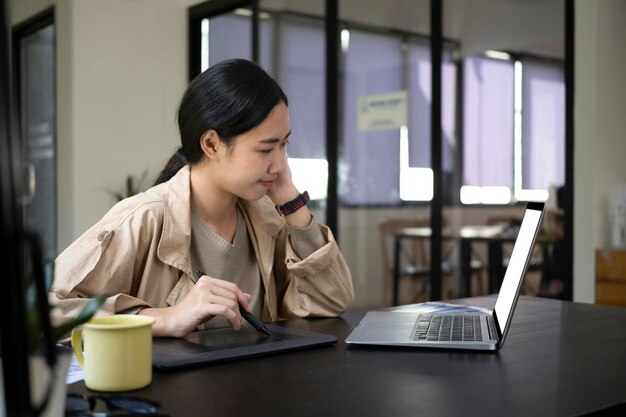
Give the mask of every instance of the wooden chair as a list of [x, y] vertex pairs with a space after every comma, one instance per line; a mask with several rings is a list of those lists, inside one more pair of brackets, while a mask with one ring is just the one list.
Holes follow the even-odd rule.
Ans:
[[[515, 233], [516, 228], [518, 231], [522, 221], [521, 217], [515, 216], [506, 215], [502, 216], [494, 216], [490, 217], [486, 220], [487, 225], [501, 225], [505, 228], [505, 232]], [[544, 268], [544, 261], [542, 251], [539, 245], [535, 245], [527, 270], [527, 272], [535, 272], [543, 274]], [[512, 243], [507, 245], [506, 250], [503, 250], [503, 260], [502, 260], [504, 271], [508, 266], [513, 245]], [[540, 282], [546, 280], [546, 277], [541, 276]]]
[[[399, 304], [404, 304], [429, 300], [430, 288], [430, 239], [403, 239], [401, 250], [400, 278], [399, 286], [406, 285], [407, 279], [413, 286], [412, 290], [399, 290]], [[394, 238], [401, 229], [415, 227], [430, 227], [430, 219], [388, 218], [380, 221], [378, 226], [382, 259], [383, 274], [386, 284], [386, 299], [391, 300], [391, 293], [393, 286], [393, 256]], [[455, 263], [451, 261], [456, 242], [452, 241], [446, 241], [443, 248], [442, 261], [442, 294], [444, 299], [453, 298], [456, 293], [454, 278]], [[472, 272], [478, 272], [485, 267], [481, 264], [479, 268], [476, 262], [472, 262]], [[402, 298], [402, 294], [412, 294], [412, 299]]]

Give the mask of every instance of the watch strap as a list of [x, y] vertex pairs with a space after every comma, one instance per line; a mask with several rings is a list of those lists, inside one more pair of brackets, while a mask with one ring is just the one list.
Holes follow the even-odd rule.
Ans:
[[305, 206], [310, 199], [309, 195], [307, 190], [292, 200], [280, 206], [276, 206], [277, 211], [283, 216], [289, 215], [289, 214], [293, 213], [302, 207]]

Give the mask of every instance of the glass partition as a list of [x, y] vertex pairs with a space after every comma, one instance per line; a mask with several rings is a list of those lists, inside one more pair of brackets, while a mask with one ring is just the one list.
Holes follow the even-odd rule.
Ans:
[[25, 168], [24, 177], [24, 194], [20, 201], [23, 208], [24, 226], [26, 230], [37, 232], [41, 238], [44, 254], [44, 259], [51, 260], [56, 257], [56, 212], [57, 208], [56, 193], [56, 138], [55, 67], [55, 28], [53, 23], [18, 39], [19, 52], [20, 125], [23, 162]]
[[[397, 1], [364, 3], [356, 0], [344, 0], [340, 2], [341, 40], [341, 88], [339, 196], [339, 217], [341, 249], [351, 268], [357, 297], [355, 308], [390, 306], [394, 301], [401, 304], [427, 300], [429, 292], [429, 238], [403, 243], [399, 252], [395, 251], [395, 238], [405, 227], [429, 228], [429, 206], [433, 191], [430, 149], [430, 80], [429, 1], [405, 2]], [[397, 253], [402, 272], [400, 281], [393, 279]], [[412, 278], [403, 276], [412, 267]]]
[[[445, 0], [444, 33], [458, 40], [459, 48], [457, 57], [461, 98], [459, 102], [459, 198], [461, 205], [450, 218], [454, 224], [502, 227], [514, 237], [520, 220], [520, 211], [527, 201], [548, 201], [549, 210], [556, 212], [557, 190], [564, 186], [565, 164], [564, 23], [565, 4], [563, 0], [548, 0], [540, 2], [511, 2], [503, 0], [479, 0], [470, 3], [462, 0]], [[560, 250], [556, 241], [542, 254], [540, 248], [536, 248], [524, 285], [524, 294], [538, 294], [552, 277]], [[474, 291], [481, 290], [476, 281], [481, 281], [484, 292], [488, 271], [505, 271], [512, 242], [496, 246], [491, 243], [491, 253], [486, 242], [473, 242], [471, 246], [473, 260], [479, 260], [487, 269], [480, 279], [472, 277]]]

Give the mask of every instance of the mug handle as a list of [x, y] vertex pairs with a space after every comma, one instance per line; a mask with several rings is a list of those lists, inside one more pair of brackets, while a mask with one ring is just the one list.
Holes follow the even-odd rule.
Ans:
[[83, 330], [82, 326], [77, 326], [72, 329], [71, 339], [71, 343], [76, 359], [80, 366], [84, 369], [83, 347], [82, 336]]

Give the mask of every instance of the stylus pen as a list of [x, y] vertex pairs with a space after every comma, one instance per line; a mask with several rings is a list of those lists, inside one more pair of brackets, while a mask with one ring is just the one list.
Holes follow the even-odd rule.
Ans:
[[[252, 314], [244, 309], [240, 304], [239, 306], [239, 311], [242, 317], [251, 325], [258, 331], [269, 336], [270, 333], [263, 323], [259, 320]], [[206, 274], [198, 269], [197, 268], [196, 274], [198, 278]]]

